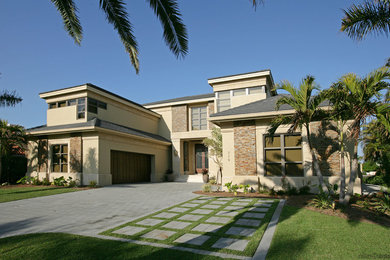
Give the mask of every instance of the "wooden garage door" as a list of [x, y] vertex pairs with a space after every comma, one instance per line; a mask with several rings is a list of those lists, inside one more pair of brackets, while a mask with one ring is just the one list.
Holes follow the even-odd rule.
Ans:
[[151, 166], [151, 159], [150, 155], [135, 153], [126, 152], [118, 151], [111, 150], [111, 166], [112, 182], [113, 184], [128, 183], [146, 182], [150, 182]]

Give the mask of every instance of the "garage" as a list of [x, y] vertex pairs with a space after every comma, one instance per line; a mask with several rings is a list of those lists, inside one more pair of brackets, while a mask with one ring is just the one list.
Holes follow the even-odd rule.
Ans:
[[132, 183], [145, 182], [150, 182], [151, 170], [151, 156], [146, 154], [135, 153], [119, 151], [111, 150], [111, 164], [112, 184]]

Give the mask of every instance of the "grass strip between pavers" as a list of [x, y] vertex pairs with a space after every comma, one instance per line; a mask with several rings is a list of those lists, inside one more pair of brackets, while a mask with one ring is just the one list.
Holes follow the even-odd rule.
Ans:
[[[184, 247], [231, 254], [246, 256], [253, 256], [268, 224], [278, 204], [279, 200], [253, 198], [249, 204], [239, 211], [239, 214], [233, 217], [229, 217], [216, 215], [219, 211], [223, 211], [227, 206], [231, 206], [231, 204], [240, 200], [240, 198], [235, 198], [226, 202], [226, 204], [222, 205], [218, 208], [214, 209], [208, 209], [213, 211], [208, 214], [197, 214], [192, 212], [203, 207], [212, 203], [210, 202], [219, 201], [220, 197], [204, 200], [203, 204], [198, 202], [199, 199], [204, 198], [204, 195], [190, 200], [150, 214], [127, 223], [100, 233], [102, 235], [138, 240]], [[260, 219], [255, 219], [262, 221], [259, 227], [248, 226], [242, 226], [233, 223], [258, 202], [259, 201], [266, 201], [273, 202], [272, 206], [268, 208], [268, 210], [265, 214], [264, 218]], [[224, 248], [220, 249], [211, 247], [221, 238], [230, 238], [248, 240], [249, 242], [244, 251], [233, 250]], [[184, 234], [197, 234], [211, 236], [208, 240], [200, 246], [183, 243], [173, 242]], [[164, 240], [159, 240], [148, 238], [142, 238], [143, 235], [157, 229], [177, 232], [175, 234]], [[224, 233], [233, 226], [257, 229], [252, 236], [229, 235]], [[214, 224], [222, 226], [217, 232], [208, 232], [192, 231], [193, 228], [202, 223], [205, 224]], [[143, 227], [147, 229], [133, 235], [126, 235], [113, 232], [127, 226]], [[172, 221], [189, 222], [193, 223], [182, 229], [181, 230], [161, 227]], [[189, 209], [184, 212], [174, 212], [169, 210], [177, 207], [181, 207], [185, 204], [193, 202], [193, 201], [197, 201], [198, 206], [190, 208], [191, 207], [183, 207]], [[164, 220], [162, 222], [156, 225], [152, 226], [141, 225], [136, 223], [149, 218]], [[231, 219], [228, 223], [224, 224], [219, 223], [203, 222], [212, 216]], [[204, 216], [197, 221], [179, 220], [179, 218], [187, 214]], [[169, 219], [154, 217], [162, 212], [176, 213], [177, 215]]]

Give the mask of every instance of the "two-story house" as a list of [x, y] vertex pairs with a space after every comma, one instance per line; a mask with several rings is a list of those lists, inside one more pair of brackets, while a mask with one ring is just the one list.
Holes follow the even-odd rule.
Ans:
[[[60, 176], [76, 178], [85, 184], [95, 180], [100, 186], [121, 183], [164, 181], [165, 172], [172, 170], [177, 177], [201, 173], [203, 169], [208, 169], [211, 176], [217, 173], [217, 166], [202, 143], [203, 138], [210, 136], [212, 127], [220, 127], [222, 132], [223, 146], [223, 182], [243, 183], [257, 186], [259, 182], [271, 188], [282, 186], [282, 175], [293, 185], [298, 186], [318, 183], [311, 169], [311, 157], [306, 134], [299, 131], [293, 134], [287, 134], [288, 126], [283, 126], [278, 129], [277, 135], [273, 138], [267, 137], [267, 129], [272, 119], [279, 114], [290, 114], [295, 111], [289, 106], [282, 106], [277, 112], [274, 105], [280, 96], [273, 90], [274, 82], [270, 69], [249, 73], [213, 78], [207, 80], [213, 91], [208, 94], [171, 99], [140, 105], [93, 85], [89, 84], [42, 93], [40, 95], [48, 104], [47, 125], [29, 129], [30, 140], [29, 147], [29, 174], [52, 179]], [[323, 128], [320, 122], [313, 122], [311, 126], [316, 147], [321, 159], [321, 167], [328, 181], [332, 183], [339, 181], [340, 157], [337, 146], [337, 133], [329, 128]], [[346, 156], [346, 172], [348, 177], [350, 170], [350, 157]], [[360, 183], [357, 179], [355, 192], [360, 192]], [[347, 151], [352, 152], [352, 147], [348, 146]], [[330, 105], [323, 103], [324, 109]]]

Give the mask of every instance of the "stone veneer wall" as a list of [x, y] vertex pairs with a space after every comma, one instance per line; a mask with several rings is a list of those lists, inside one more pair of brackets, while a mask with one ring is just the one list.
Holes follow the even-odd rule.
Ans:
[[187, 107], [186, 105], [182, 105], [180, 106], [173, 106], [172, 109], [172, 132], [183, 132], [188, 131], [187, 122], [188, 122], [187, 117]]
[[338, 138], [338, 134], [335, 129], [337, 129], [335, 125], [330, 123], [317, 122], [313, 122], [310, 124], [311, 132], [311, 139], [314, 147], [317, 151], [319, 158], [321, 171], [324, 176], [328, 176], [337, 175], [340, 173], [340, 159]]
[[[214, 114], [214, 102], [209, 102], [208, 105], [208, 114], [209, 116], [213, 114]], [[214, 124], [209, 121], [208, 124], [208, 128], [211, 129], [215, 126]]]
[[256, 175], [257, 171], [256, 170], [256, 127], [254, 121], [244, 121], [240, 122], [234, 122], [234, 145], [235, 167], [235, 175]]
[[71, 137], [70, 140], [69, 157], [70, 155], [69, 162], [69, 168], [71, 173], [78, 173], [82, 172], [82, 138], [80, 137]]

